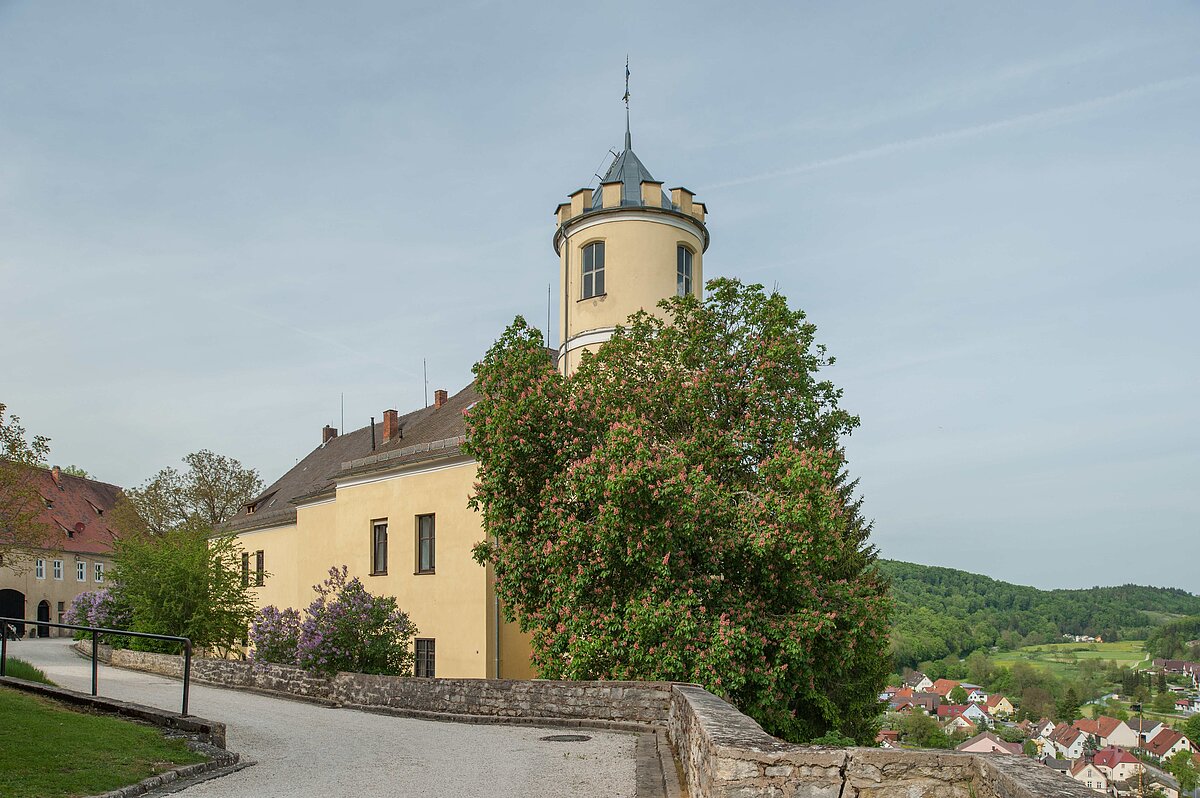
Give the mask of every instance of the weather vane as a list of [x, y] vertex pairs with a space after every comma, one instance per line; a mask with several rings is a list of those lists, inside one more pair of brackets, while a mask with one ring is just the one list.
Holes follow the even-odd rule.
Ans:
[[625, 148], [627, 151], [631, 149], [631, 138], [629, 116], [629, 99], [630, 95], [629, 88], [629, 79], [630, 75], [629, 66], [629, 57], [627, 53], [625, 72], [625, 92], [623, 98], [626, 108], [627, 126], [625, 140]]

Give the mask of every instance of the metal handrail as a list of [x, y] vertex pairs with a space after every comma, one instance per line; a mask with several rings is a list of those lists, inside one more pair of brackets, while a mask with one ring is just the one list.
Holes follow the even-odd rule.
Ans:
[[[98, 634], [106, 634], [176, 642], [181, 643], [184, 649], [183, 691], [181, 716], [185, 718], [188, 714], [192, 652], [192, 643], [190, 638], [99, 627], [95, 627], [16, 618], [0, 617], [0, 624], [20, 624], [24, 626], [41, 627], [45, 626], [87, 632], [91, 632], [92, 652], [91, 656], [92, 667], [91, 695], [98, 696]], [[6, 676], [7, 647], [8, 639], [7, 628], [0, 625], [0, 677]]]

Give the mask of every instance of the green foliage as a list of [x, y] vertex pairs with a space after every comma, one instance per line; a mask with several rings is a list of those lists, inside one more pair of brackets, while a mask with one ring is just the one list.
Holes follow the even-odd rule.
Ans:
[[1181, 750], [1172, 755], [1164, 764], [1165, 769], [1175, 777], [1179, 783], [1181, 794], [1189, 793], [1197, 787], [1198, 781], [1198, 773], [1191, 753], [1185, 750]]
[[31, 664], [21, 659], [9, 656], [5, 663], [5, 672], [6, 676], [49, 685], [55, 685], [44, 672]]
[[1192, 614], [1187, 617], [1176, 619], [1152, 630], [1147, 638], [1146, 649], [1155, 656], [1168, 659], [1179, 658], [1191, 655], [1186, 646], [1186, 642], [1200, 637], [1200, 609], [1192, 608], [1186, 611]]
[[952, 689], [948, 695], [949, 702], [952, 704], [963, 704], [967, 703], [968, 693], [962, 686], [957, 686]]
[[1038, 746], [1031, 740], [1026, 739], [1022, 744], [1023, 752], [1027, 757], [1035, 758], [1039, 752]]
[[26, 433], [16, 415], [5, 416], [6, 406], [0, 402], [0, 557], [5, 565], [20, 574], [29, 569], [31, 561], [29, 549], [52, 546], [54, 541], [52, 530], [38, 519], [43, 509], [43, 500], [36, 487], [37, 469], [41, 467], [49, 452], [49, 439], [38, 435], [26, 441]]
[[1160, 692], [1154, 696], [1151, 705], [1154, 711], [1161, 713], [1170, 713], [1174, 711], [1175, 698], [1174, 694], [1167, 692]]
[[[189, 637], [197, 649], [212, 649], [224, 656], [243, 641], [248, 626], [255, 613], [255, 605], [249, 587], [242, 583], [241, 551], [230, 534], [209, 537], [210, 531], [204, 526], [186, 526], [155, 535], [142, 534], [121, 537], [115, 543], [111, 590], [118, 605], [128, 608], [132, 631]], [[174, 644], [132, 638], [129, 647], [144, 650], [176, 652], [179, 648]]]
[[127, 490], [123, 499], [113, 510], [113, 524], [125, 534], [145, 533], [161, 535], [173, 530], [201, 527], [215, 529], [228, 520], [261, 492], [263, 484], [256, 470], [246, 468], [237, 460], [204, 450], [186, 455], [183, 460], [187, 467], [184, 471], [170, 467], [164, 468], [140, 487]]
[[856, 745], [856, 741], [836, 731], [830, 731], [823, 735], [812, 739], [808, 744], [815, 745], [837, 747], [848, 747]]
[[727, 698], [773, 733], [794, 740], [811, 740], [833, 731], [871, 745], [879, 722], [877, 695], [887, 671], [887, 594], [844, 461], [840, 441], [859, 421], [838, 407], [841, 392], [816, 374], [832, 360], [813, 341], [815, 329], [779, 295], [726, 279], [710, 282], [708, 300], [680, 296], [660, 303], [670, 322], [639, 312], [569, 378], [561, 377], [545, 355], [540, 334], [518, 318], [476, 368], [481, 399], [469, 412], [466, 450], [480, 462], [474, 507], [480, 511], [489, 540], [476, 547], [477, 560], [493, 565], [505, 610], [532, 634], [535, 664], [543, 678], [680, 680], [699, 683]]
[[904, 716], [899, 725], [900, 739], [906, 744], [922, 748], [934, 748], [945, 749], [953, 747], [951, 741], [934, 718], [920, 711], [914, 711]]
[[1066, 692], [1056, 705], [1056, 719], [1067, 723], [1071, 723], [1081, 717], [1079, 698], [1073, 687], [1068, 688]]
[[[1064, 633], [1102, 635], [1108, 641], [1118, 629], [1124, 638], [1142, 639], [1155, 623], [1145, 612], [1197, 614], [1190, 624], [1178, 620], [1161, 628], [1175, 630], [1178, 643], [1200, 636], [1200, 598], [1182, 590], [1129, 585], [1081, 590], [1044, 590], [1011, 584], [959, 570], [880, 559], [878, 568], [890, 578], [896, 607], [891, 644], [897, 668], [997, 645], [1005, 649], [1045, 642], [1057, 642]], [[1164, 643], [1178, 649], [1169, 639]]]
[[1195, 744], [1200, 746], [1200, 714], [1195, 714], [1190, 717], [1180, 726], [1179, 730]]

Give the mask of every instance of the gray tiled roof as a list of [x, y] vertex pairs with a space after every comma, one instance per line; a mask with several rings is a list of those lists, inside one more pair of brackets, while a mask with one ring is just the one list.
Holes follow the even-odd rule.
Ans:
[[337, 477], [382, 468], [391, 468], [435, 456], [457, 454], [465, 429], [463, 411], [479, 398], [473, 383], [449, 398], [441, 408], [425, 407], [398, 417], [403, 436], [389, 442], [384, 441], [382, 421], [374, 426], [376, 446], [373, 451], [370, 425], [332, 439], [318, 446], [260, 494], [252, 504], [257, 507], [253, 513], [242, 512], [225, 524], [228, 531], [239, 532], [295, 522], [297, 500], [317, 498], [328, 491], [331, 496]]

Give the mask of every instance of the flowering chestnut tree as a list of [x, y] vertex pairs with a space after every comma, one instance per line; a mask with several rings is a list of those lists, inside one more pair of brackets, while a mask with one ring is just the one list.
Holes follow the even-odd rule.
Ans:
[[839, 407], [841, 391], [817, 374], [833, 361], [814, 340], [815, 328], [780, 295], [730, 279], [709, 282], [707, 300], [680, 296], [660, 302], [666, 318], [638, 312], [568, 378], [558, 374], [541, 343], [541, 334], [518, 317], [476, 368], [481, 400], [467, 412], [467, 450], [480, 462], [473, 506], [482, 513], [487, 539], [475, 547], [476, 560], [493, 565], [505, 611], [532, 635], [534, 664], [545, 678], [678, 680], [702, 684], [757, 719], [767, 731], [794, 741], [837, 738], [872, 743], [879, 719], [877, 696], [888, 673], [888, 594], [845, 462], [841, 442], [859, 420]]

